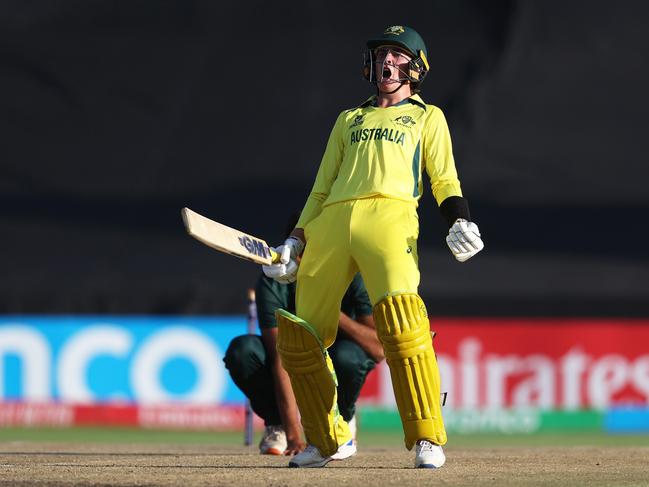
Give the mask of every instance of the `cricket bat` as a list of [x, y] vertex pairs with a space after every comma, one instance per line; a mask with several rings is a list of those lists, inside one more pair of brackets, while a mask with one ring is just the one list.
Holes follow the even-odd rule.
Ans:
[[279, 255], [270, 248], [265, 241], [207, 218], [185, 207], [181, 211], [184, 224], [189, 235], [210, 247], [222, 252], [256, 263], [268, 265], [279, 261]]

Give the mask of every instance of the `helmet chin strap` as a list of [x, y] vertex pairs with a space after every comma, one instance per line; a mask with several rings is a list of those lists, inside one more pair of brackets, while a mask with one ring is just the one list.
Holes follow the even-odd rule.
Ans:
[[[405, 81], [401, 81], [401, 82], [393, 91], [385, 92], [382, 93], [386, 94], [393, 94], [400, 90], [401, 88], [405, 83]], [[378, 91], [378, 87], [377, 85], [377, 90], [380, 94], [381, 93], [379, 89]]]
[[375, 81], [375, 85], [379, 94], [381, 93], [388, 94], [393, 94], [400, 90], [406, 82], [408, 80], [403, 80], [399, 79], [396, 81], [400, 81], [398, 85], [394, 90], [386, 92], [381, 92], [378, 87], [378, 84], [383, 81], [383, 77], [380, 82], [377, 78]]

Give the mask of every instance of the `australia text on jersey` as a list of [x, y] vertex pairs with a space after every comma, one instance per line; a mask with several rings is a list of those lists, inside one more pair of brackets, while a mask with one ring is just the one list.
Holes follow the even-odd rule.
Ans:
[[406, 134], [398, 130], [379, 127], [380, 128], [368, 128], [356, 130], [351, 132], [351, 145], [362, 141], [373, 140], [384, 140], [404, 146], [405, 136]]

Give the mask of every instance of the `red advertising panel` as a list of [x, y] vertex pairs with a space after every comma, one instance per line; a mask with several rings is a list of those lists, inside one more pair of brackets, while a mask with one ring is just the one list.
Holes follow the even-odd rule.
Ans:
[[[649, 320], [598, 319], [476, 319], [432, 318], [430, 327], [438, 333], [434, 341], [442, 376], [442, 389], [448, 392], [447, 406], [451, 408], [481, 408], [524, 407], [555, 409], [607, 408], [613, 405], [649, 405]], [[363, 393], [364, 401], [388, 405], [392, 398], [389, 373], [383, 364], [369, 381]]]

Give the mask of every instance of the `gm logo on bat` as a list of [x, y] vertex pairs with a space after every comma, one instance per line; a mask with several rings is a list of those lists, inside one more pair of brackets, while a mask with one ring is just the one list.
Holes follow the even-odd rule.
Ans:
[[240, 243], [249, 253], [265, 258], [270, 258], [271, 256], [269, 248], [260, 241], [251, 238], [247, 236], [238, 237]]

